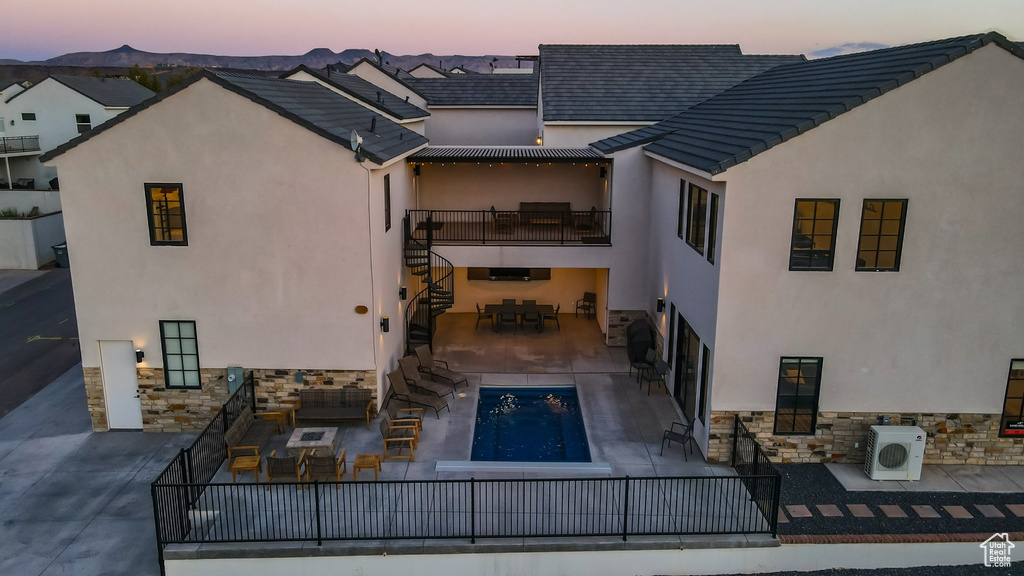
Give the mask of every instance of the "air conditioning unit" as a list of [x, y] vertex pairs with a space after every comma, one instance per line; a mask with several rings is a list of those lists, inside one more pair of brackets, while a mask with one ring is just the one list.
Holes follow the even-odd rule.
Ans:
[[870, 427], [864, 471], [872, 480], [920, 480], [926, 438], [926, 433], [918, 426], [879, 426]]

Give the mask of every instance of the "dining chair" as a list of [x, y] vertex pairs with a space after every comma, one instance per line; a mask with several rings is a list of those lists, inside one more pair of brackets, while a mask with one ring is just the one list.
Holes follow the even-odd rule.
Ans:
[[537, 301], [535, 300], [523, 300], [523, 304], [525, 307], [529, 307], [533, 306], [533, 307], [537, 306]]
[[514, 306], [516, 305], [516, 301], [513, 297], [513, 299], [503, 299], [502, 302], [502, 306]]
[[499, 332], [503, 326], [510, 325], [514, 331], [518, 327], [517, 316], [514, 310], [508, 309], [503, 309], [499, 314], [499, 322], [498, 327]]
[[549, 320], [553, 320], [560, 331], [559, 313], [560, 309], [560, 303], [554, 309], [552, 313], [547, 313], [543, 314], [542, 322], [545, 322]]
[[484, 312], [479, 305], [479, 303], [476, 303], [477, 316], [475, 329], [478, 329], [480, 324], [481, 320], [486, 320], [492, 322], [493, 326], [493, 316]]

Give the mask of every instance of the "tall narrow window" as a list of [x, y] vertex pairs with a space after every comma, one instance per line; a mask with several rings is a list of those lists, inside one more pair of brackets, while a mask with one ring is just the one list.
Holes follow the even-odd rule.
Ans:
[[856, 271], [898, 271], [903, 240], [903, 234], [907, 203], [906, 199], [889, 200], [865, 199], [863, 205]]
[[718, 222], [718, 215], [719, 195], [711, 193], [710, 198], [710, 204], [708, 220], [708, 228], [707, 251], [706, 255], [708, 262], [714, 264], [715, 258]]
[[789, 270], [818, 270], [831, 271], [833, 267], [835, 240], [838, 222], [839, 199], [797, 199], [795, 209]]
[[707, 416], [706, 412], [708, 403], [709, 386], [710, 360], [710, 350], [705, 344], [702, 348], [701, 373], [700, 380], [699, 405], [697, 419], [705, 425]]
[[390, 174], [384, 175], [384, 205], [385, 227], [385, 231], [390, 230], [392, 223], [391, 198], [390, 181]]
[[677, 234], [680, 239], [686, 239], [686, 190], [687, 184], [685, 180], [680, 180], [679, 191], [678, 209], [677, 230]]
[[145, 184], [146, 196], [149, 218], [149, 226], [151, 245], [187, 245], [187, 235], [182, 188], [181, 184]]
[[822, 365], [822, 357], [782, 357], [780, 365], [774, 434], [814, 434], [818, 404], [820, 377]]
[[162, 340], [165, 381], [167, 388], [199, 388], [201, 384], [196, 331], [196, 325], [194, 321], [160, 321], [161, 341]]
[[78, 133], [81, 134], [91, 129], [91, 119], [89, 114], [76, 114], [75, 119]]
[[688, 217], [687, 224], [686, 243], [692, 247], [700, 254], [704, 255], [706, 219], [706, 214], [708, 191], [695, 185], [690, 183], [688, 193]]
[[1000, 428], [1000, 436], [1020, 437], [1024, 435], [1024, 359], [1014, 359], [1011, 363]]

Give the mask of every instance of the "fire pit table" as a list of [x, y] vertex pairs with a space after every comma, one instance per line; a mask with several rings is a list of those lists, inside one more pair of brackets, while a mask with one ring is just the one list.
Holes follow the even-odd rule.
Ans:
[[334, 455], [337, 427], [305, 427], [295, 429], [286, 444], [287, 451], [290, 456], [299, 456], [303, 450], [308, 452], [316, 448], [318, 455]]

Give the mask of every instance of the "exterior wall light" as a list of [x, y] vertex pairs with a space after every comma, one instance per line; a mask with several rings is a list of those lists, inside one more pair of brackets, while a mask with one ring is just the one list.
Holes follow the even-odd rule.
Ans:
[[145, 354], [143, 349], [136, 349], [135, 352], [136, 362], [138, 363], [142, 363], [145, 357]]
[[657, 297], [656, 309], [658, 313], [660, 313], [664, 312], [665, 307], [665, 303], [664, 298], [660, 297], [658, 299]]
[[543, 138], [542, 136], [538, 136], [536, 139], [536, 144], [539, 146], [543, 145]]
[[380, 321], [380, 325], [382, 333], [388, 333], [390, 328], [389, 317], [387, 316], [382, 316]]
[[405, 286], [400, 286], [399, 295], [400, 299], [403, 301], [407, 299], [407, 287]]

